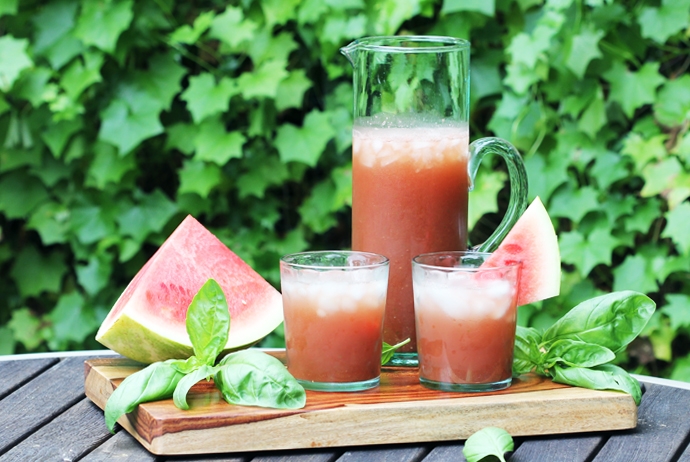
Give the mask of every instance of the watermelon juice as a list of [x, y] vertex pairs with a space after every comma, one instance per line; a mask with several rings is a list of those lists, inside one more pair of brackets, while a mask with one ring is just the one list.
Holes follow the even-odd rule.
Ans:
[[517, 287], [520, 267], [518, 263], [496, 268], [486, 268], [478, 267], [486, 254], [480, 254], [479, 260], [475, 252], [472, 263], [459, 261], [453, 257], [444, 261], [438, 260], [440, 254], [416, 257], [413, 263], [413, 275], [416, 322], [421, 383], [431, 388], [449, 391], [483, 391], [496, 390], [508, 387], [512, 379], [512, 368], [516, 322]]
[[[311, 252], [289, 255], [281, 259], [281, 285], [283, 301], [287, 364], [289, 372], [307, 389], [322, 391], [356, 391], [374, 387], [379, 383], [382, 343], [382, 334], [388, 276], [388, 261], [384, 256], [355, 252]], [[336, 256], [331, 260], [323, 257]]]
[[384, 327], [384, 340], [390, 344], [396, 344], [408, 338], [412, 341], [398, 351], [412, 357], [417, 350], [410, 260], [416, 255], [428, 252], [465, 249], [467, 240], [468, 160], [468, 129], [466, 124], [448, 125], [423, 125], [416, 122], [408, 124], [411, 128], [384, 128], [386, 123], [377, 122], [376, 126], [365, 117], [357, 120], [353, 130], [353, 148], [352, 249], [383, 254], [390, 259], [390, 277]]

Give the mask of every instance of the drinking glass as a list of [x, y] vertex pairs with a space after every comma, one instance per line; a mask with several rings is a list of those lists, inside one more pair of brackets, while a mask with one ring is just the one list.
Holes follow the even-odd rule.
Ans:
[[492, 391], [508, 387], [512, 380], [512, 367], [516, 325], [517, 284], [520, 272], [520, 263], [494, 266], [490, 263], [484, 264], [492, 254], [475, 252], [439, 252], [420, 255], [412, 260], [415, 317], [418, 341], [419, 374], [421, 383], [429, 388], [447, 391]]
[[306, 389], [321, 391], [357, 391], [371, 388], [379, 385], [381, 366], [382, 334], [389, 270], [389, 260], [384, 256], [372, 253], [352, 251], [316, 251], [285, 255], [280, 262], [281, 288], [283, 300], [287, 364], [288, 370]]

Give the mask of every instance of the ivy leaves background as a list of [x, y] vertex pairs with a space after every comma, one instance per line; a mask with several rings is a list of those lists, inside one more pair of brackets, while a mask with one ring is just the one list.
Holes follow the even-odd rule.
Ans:
[[[617, 358], [628, 370], [690, 381], [690, 124], [690, 0], [633, 1], [595, 0], [370, 0], [244, 0], [239, 2], [155, 0], [0, 0], [0, 297], [0, 353], [97, 348], [92, 335], [126, 284], [186, 213], [193, 214], [274, 285], [279, 283], [277, 259], [286, 252], [350, 246], [350, 139], [352, 94], [350, 66], [337, 49], [362, 35], [411, 34], [455, 35], [472, 41], [471, 136], [497, 135], [512, 141], [524, 156], [530, 180], [530, 197], [541, 196], [558, 230], [564, 267], [561, 297], [520, 309], [520, 324], [545, 328], [578, 302], [609, 291], [631, 289], [648, 293], [659, 307], [642, 336]], [[506, 204], [505, 173], [496, 159], [484, 164], [470, 199], [471, 240], [478, 243], [494, 228]], [[281, 345], [279, 330], [265, 344]]]

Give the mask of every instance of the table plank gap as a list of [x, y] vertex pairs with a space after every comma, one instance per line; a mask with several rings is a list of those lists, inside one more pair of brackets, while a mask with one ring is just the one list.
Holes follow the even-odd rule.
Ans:
[[89, 453], [79, 460], [79, 462], [99, 462], [122, 461], [153, 462], [157, 461], [157, 457], [149, 452], [127, 432], [121, 429], [114, 435], [108, 438], [99, 445], [93, 448]]
[[33, 379], [16, 390], [0, 401], [0, 454], [4, 453], [37, 430], [51, 421], [80, 400], [84, 398], [83, 375], [83, 358], [68, 358], [58, 362]]
[[78, 403], [61, 413], [57, 417], [38, 429], [12, 448], [0, 458], [1, 462], [33, 462], [68, 461], [77, 460], [108, 439], [110, 434], [102, 422], [102, 414], [98, 408], [86, 398], [82, 398]]
[[4, 398], [39, 375], [59, 361], [58, 357], [49, 359], [33, 360], [32, 361], [22, 360], [0, 361], [0, 401]]
[[466, 459], [463, 453], [464, 444], [452, 443], [454, 444], [439, 444], [431, 450], [431, 451], [423, 460], [423, 462], [466, 462]]

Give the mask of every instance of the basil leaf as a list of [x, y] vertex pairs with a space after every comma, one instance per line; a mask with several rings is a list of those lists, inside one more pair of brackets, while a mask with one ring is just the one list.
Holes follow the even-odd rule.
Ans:
[[194, 297], [188, 309], [186, 317], [186, 328], [196, 356], [201, 364], [214, 365], [216, 359], [227, 343], [230, 325], [230, 317], [227, 302], [222, 289], [214, 279], [208, 279], [206, 283], [202, 286]]
[[579, 367], [592, 367], [607, 363], [615, 359], [615, 354], [609, 349], [603, 346], [567, 339], [561, 339], [552, 343], [545, 354], [542, 364], [542, 368], [550, 368], [559, 362], [563, 365]]
[[544, 332], [543, 341], [554, 341], [560, 339], [570, 339], [603, 346], [611, 350], [615, 353], [620, 351], [641, 332], [654, 312], [656, 305], [650, 298], [643, 294], [632, 291], [620, 291], [590, 299], [576, 306]]
[[477, 462], [489, 456], [496, 456], [500, 461], [505, 462], [504, 453], [514, 450], [514, 443], [512, 438], [508, 432], [501, 428], [495, 427], [486, 427], [471, 435], [466, 441], [463, 448], [463, 454], [468, 462]]
[[304, 389], [277, 358], [256, 350], [243, 350], [226, 356], [219, 364], [220, 368], [215, 376], [215, 381], [224, 398], [228, 403], [240, 405], [248, 405], [288, 409], [296, 409], [304, 407], [306, 403], [306, 393]]
[[541, 335], [535, 328], [528, 328], [521, 326], [517, 326], [516, 331], [514, 351], [513, 374], [515, 376], [531, 372], [541, 362], [542, 354], [539, 349], [539, 345], [541, 342]]
[[402, 346], [410, 342], [410, 338], [409, 338], [395, 345], [391, 345], [383, 342], [382, 346], [381, 365], [384, 365], [390, 361], [393, 357], [396, 350]]
[[134, 410], [138, 404], [168, 398], [172, 395], [178, 383], [184, 375], [175, 368], [170, 361], [156, 362], [129, 376], [117, 387], [106, 402], [105, 413], [105, 420], [109, 430], [113, 433], [114, 425], [119, 417]]
[[637, 406], [641, 403], [641, 388], [639, 382], [620, 367], [610, 364], [604, 364], [594, 368], [574, 367], [561, 367], [557, 365], [552, 369], [552, 377], [554, 382], [562, 383], [587, 388], [601, 390], [618, 390], [631, 394]]
[[202, 365], [199, 360], [196, 356], [192, 356], [183, 361], [182, 359], [176, 360], [170, 360], [171, 365], [177, 370], [183, 374], [187, 374], [199, 369]]
[[209, 380], [216, 372], [217, 368], [209, 365], [202, 365], [197, 369], [186, 375], [180, 380], [175, 389], [173, 395], [173, 400], [176, 407], [183, 410], [188, 410], [189, 406], [187, 402], [186, 397], [189, 391], [195, 384], [204, 379]]

